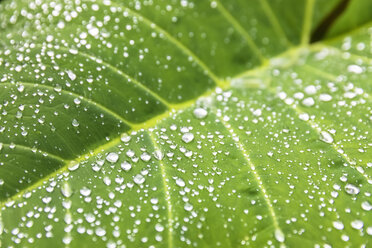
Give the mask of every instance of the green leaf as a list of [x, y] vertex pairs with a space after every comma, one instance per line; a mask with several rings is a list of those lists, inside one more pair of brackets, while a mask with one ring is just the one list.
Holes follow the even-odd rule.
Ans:
[[5, 0], [0, 6], [0, 247], [165, 247], [299, 247], [367, 247], [371, 246], [372, 224], [371, 212], [372, 171], [372, 23], [367, 10], [358, 16], [356, 3], [369, 4], [361, 0], [352, 1], [341, 16], [329, 29], [326, 35], [333, 39], [310, 44], [311, 35], [341, 1], [293, 0], [158, 1], [80, 0], [73, 1], [23, 0]]

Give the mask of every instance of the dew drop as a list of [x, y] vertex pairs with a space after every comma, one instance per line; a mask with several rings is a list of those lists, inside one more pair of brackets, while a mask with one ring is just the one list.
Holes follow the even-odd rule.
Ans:
[[123, 134], [121, 137], [121, 141], [125, 143], [127, 143], [131, 140], [131, 136], [127, 134]]
[[133, 178], [135, 179], [133, 179], [136, 184], [140, 185], [144, 183], [145, 181], [145, 179], [143, 175], [139, 174], [138, 174]]
[[164, 231], [164, 226], [159, 223], [158, 222], [155, 226], [155, 230], [158, 232], [160, 232]]
[[182, 139], [185, 143], [189, 143], [194, 139], [194, 135], [192, 133], [186, 132], [188, 133], [184, 133], [182, 137]]
[[206, 117], [208, 113], [207, 110], [206, 110], [202, 108], [197, 108], [195, 109], [194, 109], [193, 113], [196, 118], [198, 119], [202, 119]]
[[178, 178], [176, 180], [176, 185], [181, 186], [179, 187], [184, 187], [186, 185], [184, 181], [182, 180], [184, 179]]
[[359, 220], [355, 220], [351, 222], [352, 229], [353, 228], [358, 230], [362, 229], [364, 224], [363, 221]]
[[333, 224], [334, 228], [338, 229], [339, 230], [343, 230], [344, 228], [344, 226], [342, 222], [340, 221], [334, 221]]
[[129, 171], [132, 167], [132, 166], [129, 162], [125, 161], [122, 163], [121, 164], [121, 168], [125, 171]]
[[72, 120], [72, 124], [74, 127], [78, 127], [79, 126], [79, 122], [75, 119]]
[[81, 195], [86, 197], [90, 195], [91, 193], [91, 189], [90, 189], [86, 187], [82, 187], [84, 188], [80, 189], [80, 193]]
[[68, 198], [72, 195], [72, 191], [69, 184], [66, 182], [64, 183], [63, 184], [61, 188], [61, 192], [64, 196]]
[[187, 211], [191, 211], [193, 209], [193, 205], [191, 205], [191, 204], [187, 202], [184, 207], [185, 210]]
[[359, 188], [352, 184], [347, 184], [345, 187], [346, 194], [347, 193], [351, 195], [356, 195], [360, 192]]
[[70, 171], [74, 171], [78, 169], [80, 165], [79, 163], [75, 161], [71, 161], [69, 165], [68, 164], [68, 168]]
[[161, 152], [163, 151], [157, 150], [155, 151], [154, 152], [154, 157], [158, 160], [162, 160], [164, 156], [164, 153]]
[[363, 210], [368, 211], [372, 210], [372, 205], [367, 201], [363, 201], [365, 202], [362, 202], [361, 206]]
[[285, 241], [285, 237], [283, 233], [280, 229], [276, 229], [275, 232], [275, 234], [274, 234], [277, 241], [279, 242], [283, 242]]
[[151, 159], [151, 155], [145, 152], [140, 155], [142, 156], [140, 156], [142, 161], [147, 162]]
[[330, 143], [329, 144], [333, 142], [334, 141], [333, 138], [330, 133], [329, 133], [325, 131], [321, 131], [321, 140], [326, 143]]
[[119, 157], [117, 153], [111, 152], [106, 156], [106, 160], [110, 162], [110, 163], [114, 163], [117, 162]]

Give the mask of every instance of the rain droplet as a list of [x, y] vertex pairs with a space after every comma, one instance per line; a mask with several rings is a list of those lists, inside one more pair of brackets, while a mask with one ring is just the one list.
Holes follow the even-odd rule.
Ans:
[[344, 226], [342, 222], [340, 221], [334, 221], [333, 224], [334, 228], [338, 229], [339, 230], [343, 230], [344, 228]]
[[353, 228], [358, 230], [362, 229], [364, 224], [363, 221], [359, 220], [355, 220], [351, 222], [352, 229]]
[[125, 143], [127, 143], [131, 140], [131, 136], [127, 134], [123, 134], [121, 137], [121, 141]]
[[90, 195], [91, 194], [91, 190], [89, 188], [85, 187], [84, 186], [81, 190], [80, 188], [80, 194], [86, 197]]
[[68, 76], [72, 81], [76, 79], [76, 74], [75, 74], [70, 70], [67, 71]]
[[143, 184], [145, 181], [145, 179], [143, 175], [139, 174], [137, 174], [134, 178], [134, 182], [139, 185]]
[[370, 211], [372, 209], [372, 205], [367, 201], [364, 201], [361, 205], [362, 209], [366, 211]]
[[354, 185], [350, 184], [347, 184], [345, 187], [346, 194], [347, 193], [352, 195], [356, 195], [360, 192], [359, 188]]
[[71, 161], [69, 165], [68, 164], [68, 168], [70, 171], [74, 171], [78, 169], [80, 165], [79, 163], [75, 161]]
[[363, 71], [362, 67], [361, 67], [357, 65], [349, 65], [347, 69], [348, 71], [353, 73], [358, 74], [362, 73]]
[[191, 205], [191, 204], [187, 202], [184, 207], [185, 210], [187, 211], [191, 211], [193, 209], [193, 205]]
[[185, 185], [185, 181], [184, 183], [183, 179], [179, 178], [176, 179], [176, 184], [181, 187], [184, 187]]
[[158, 222], [155, 226], [155, 230], [159, 232], [165, 231], [164, 230], [164, 226], [159, 223]]
[[74, 127], [78, 127], [79, 126], [79, 122], [75, 119], [72, 120], [72, 124]]
[[126, 171], [129, 171], [132, 167], [132, 166], [129, 162], [125, 161], [122, 163], [121, 164], [121, 168]]
[[274, 234], [277, 241], [279, 242], [283, 242], [285, 241], [285, 237], [283, 233], [280, 229], [276, 229], [275, 232], [275, 234]]
[[193, 134], [188, 132], [188, 133], [183, 134], [182, 139], [185, 143], [189, 143], [194, 139], [194, 135]]
[[69, 184], [66, 182], [64, 183], [63, 184], [61, 188], [61, 192], [64, 196], [68, 198], [72, 195], [72, 191]]
[[162, 160], [164, 156], [165, 155], [161, 152], [163, 151], [157, 150], [155, 150], [154, 153], [154, 157], [158, 160]]
[[193, 113], [196, 118], [198, 119], [202, 119], [206, 117], [208, 113], [207, 110], [206, 110], [202, 108], [197, 108], [195, 109], [194, 109]]
[[117, 153], [111, 152], [106, 156], [106, 160], [112, 163], [113, 163], [117, 162], [119, 157]]
[[334, 141], [333, 138], [330, 133], [329, 133], [325, 131], [321, 131], [321, 140], [326, 143], [332, 143]]
[[145, 152], [140, 155], [142, 156], [140, 156], [142, 161], [147, 162], [151, 159], [151, 155], [149, 155], [149, 154]]

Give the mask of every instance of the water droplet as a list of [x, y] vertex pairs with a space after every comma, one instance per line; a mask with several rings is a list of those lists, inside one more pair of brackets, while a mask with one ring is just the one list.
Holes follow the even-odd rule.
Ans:
[[363, 221], [359, 220], [355, 220], [351, 222], [351, 226], [355, 229], [359, 230], [362, 229], [364, 224]]
[[326, 143], [332, 143], [334, 141], [332, 135], [329, 133], [325, 131], [321, 131], [321, 140]]
[[189, 143], [194, 139], [194, 135], [193, 134], [188, 132], [188, 133], [183, 134], [182, 139], [185, 143]]
[[285, 241], [285, 237], [283, 233], [280, 229], [276, 229], [274, 234], [277, 241], [279, 242], [283, 242]]
[[159, 232], [165, 231], [164, 230], [164, 226], [159, 223], [158, 222], [155, 226], [155, 230]]
[[72, 120], [72, 124], [74, 127], [78, 127], [79, 126], [79, 122], [75, 119]]
[[184, 183], [183, 179], [179, 178], [176, 179], [176, 184], [181, 187], [184, 187], [185, 185], [185, 181]]
[[85, 187], [84, 186], [81, 190], [80, 188], [80, 194], [86, 197], [90, 195], [91, 194], [91, 190], [89, 188]]
[[355, 74], [359, 74], [363, 72], [363, 71], [362, 67], [361, 67], [357, 65], [349, 65], [347, 69], [349, 73], [350, 72], [355, 73]]
[[138, 174], [133, 178], [135, 179], [133, 179], [136, 184], [140, 185], [144, 183], [145, 181], [145, 179], [143, 175], [139, 174]]
[[306, 87], [305, 88], [304, 90], [306, 94], [311, 95], [315, 94], [317, 91], [316, 87], [314, 85], [310, 85]]
[[308, 107], [310, 107], [314, 105], [315, 103], [314, 99], [311, 97], [307, 97], [309, 98], [305, 98], [302, 102], [302, 104]]
[[125, 143], [127, 143], [131, 140], [131, 136], [127, 134], [123, 134], [121, 137], [121, 141]]
[[202, 108], [197, 108], [195, 109], [194, 109], [193, 113], [196, 118], [201, 119], [205, 118], [206, 117], [208, 113], [207, 110], [206, 110]]
[[352, 184], [347, 184], [345, 187], [346, 194], [347, 193], [352, 195], [356, 195], [360, 192], [359, 188]]
[[69, 184], [66, 182], [64, 183], [63, 183], [61, 188], [61, 192], [64, 196], [68, 198], [72, 195], [72, 191]]
[[158, 160], [162, 160], [164, 156], [165, 155], [161, 152], [163, 151], [157, 150], [155, 150], [154, 153], [154, 157]]
[[96, 235], [100, 237], [104, 236], [106, 233], [106, 232], [103, 228], [99, 227], [95, 230]]
[[103, 181], [108, 187], [111, 183], [111, 179], [108, 177], [104, 177]]
[[149, 155], [149, 154], [145, 152], [140, 155], [142, 156], [140, 156], [142, 161], [147, 162], [151, 159], [151, 155]]
[[68, 76], [72, 81], [76, 79], [76, 74], [73, 74], [75, 73], [70, 70], [67, 71]]
[[132, 166], [129, 162], [125, 161], [122, 163], [121, 164], [121, 168], [126, 171], [129, 171], [132, 167]]
[[69, 165], [68, 164], [68, 168], [70, 171], [74, 171], [78, 169], [80, 165], [79, 163], [75, 161], [71, 161]]
[[193, 209], [193, 205], [191, 205], [191, 204], [187, 202], [184, 207], [185, 210], [187, 211], [191, 211]]
[[372, 203], [371, 205], [368, 201], [364, 201], [361, 205], [362, 209], [366, 211], [370, 211], [372, 208]]
[[344, 226], [342, 222], [340, 221], [334, 221], [333, 224], [334, 228], [338, 229], [339, 230], [343, 230], [344, 228]]
[[106, 160], [112, 163], [113, 163], [117, 162], [119, 157], [117, 153], [111, 152], [106, 156]]

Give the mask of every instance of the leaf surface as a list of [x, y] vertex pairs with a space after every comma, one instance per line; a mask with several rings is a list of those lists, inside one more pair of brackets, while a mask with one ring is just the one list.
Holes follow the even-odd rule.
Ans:
[[[0, 5], [0, 196], [1, 204], [0, 223], [1, 245], [5, 247], [65, 247], [295, 247], [300, 244], [304, 247], [367, 247], [371, 244], [372, 226], [371, 211], [372, 125], [372, 66], [372, 27], [365, 15], [355, 18], [354, 24], [343, 24], [342, 17], [329, 32], [329, 37], [341, 32], [351, 32], [327, 41], [309, 44], [311, 34], [340, 1], [242, 1], [45, 1], [6, 1]], [[349, 8], [344, 16], [351, 15], [354, 7]], [[368, 22], [355, 30], [356, 25]]]

